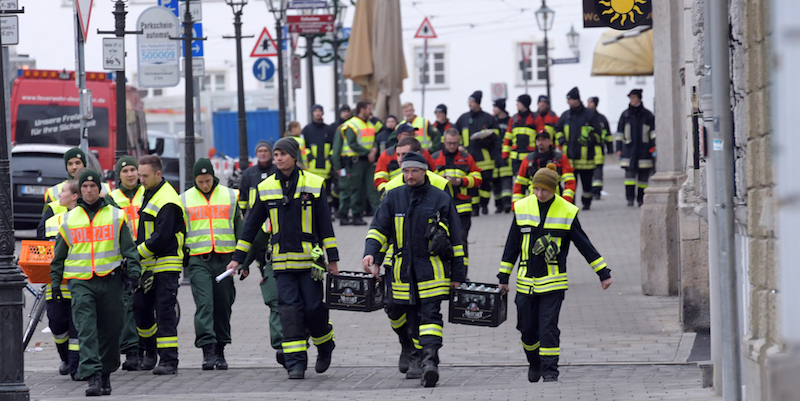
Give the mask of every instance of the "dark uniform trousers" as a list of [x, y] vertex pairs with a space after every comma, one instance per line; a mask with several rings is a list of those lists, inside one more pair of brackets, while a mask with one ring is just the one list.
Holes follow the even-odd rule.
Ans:
[[177, 337], [177, 329], [176, 298], [179, 285], [178, 280], [181, 273], [168, 271], [154, 274], [154, 286], [146, 295], [142, 289], [137, 290], [134, 295], [134, 314], [138, 331], [145, 349], [149, 350], [156, 349], [162, 362], [177, 366], [178, 360]]
[[625, 169], [625, 179], [624, 181], [626, 189], [626, 200], [632, 200], [636, 199], [639, 204], [643, 204], [644, 191], [648, 186], [649, 178], [652, 170], [648, 168], [639, 168], [629, 167]]
[[351, 210], [353, 216], [362, 216], [369, 201], [368, 187], [373, 187], [373, 175], [369, 175], [370, 170], [374, 171], [366, 157], [362, 157], [355, 161], [349, 158], [347, 162], [343, 162], [343, 167], [347, 175], [338, 177], [339, 183], [339, 207], [338, 211], [341, 217], [346, 217]]
[[123, 326], [120, 341], [120, 352], [123, 354], [138, 354], [139, 350], [139, 336], [136, 327], [133, 311], [133, 295], [134, 291], [127, 285], [125, 285], [123, 296], [123, 301], [125, 313], [123, 319]]
[[269, 307], [270, 311], [269, 323], [270, 337], [270, 344], [273, 349], [277, 350], [281, 349], [281, 345], [283, 340], [283, 334], [280, 315], [280, 310], [278, 296], [277, 281], [272, 268], [272, 263], [265, 260], [265, 257], [259, 256], [258, 261], [262, 277], [260, 284], [260, 288], [265, 305]]
[[469, 258], [468, 243], [468, 239], [469, 231], [471, 227], [471, 213], [460, 213], [459, 218], [461, 226], [461, 238], [463, 246], [464, 253], [465, 277], [468, 277]]
[[436, 350], [434, 362], [438, 365], [438, 351], [442, 346], [442, 335], [424, 334], [420, 335], [420, 327], [427, 325], [437, 325], [440, 329], [443, 325], [443, 320], [440, 312], [441, 304], [441, 299], [428, 300], [424, 299], [418, 299], [414, 305], [401, 304], [395, 303], [390, 300], [386, 305], [385, 310], [390, 320], [393, 330], [402, 338], [409, 334], [412, 339], [415, 351], [418, 353], [418, 358], [422, 360], [421, 350], [426, 349]]
[[565, 291], [554, 291], [540, 294], [528, 295], [517, 293], [515, 301], [517, 306], [518, 314], [517, 328], [521, 333], [523, 347], [530, 365], [534, 367], [540, 366], [540, 372], [541, 376], [550, 375], [558, 376], [558, 364], [560, 352], [560, 331], [557, 326]]
[[[575, 169], [574, 172], [575, 177], [582, 187], [582, 192], [581, 196], [583, 204], [591, 203], [593, 195], [593, 191], [592, 182], [593, 182], [595, 169], [585, 170], [581, 170]], [[576, 200], [577, 198], [577, 188], [576, 190]], [[570, 160], [570, 164], [574, 161]]]
[[95, 276], [88, 280], [70, 280], [70, 286], [72, 301], [72, 317], [77, 330], [80, 350], [80, 360], [78, 368], [77, 377], [81, 379], [85, 379], [97, 373], [108, 374], [117, 370], [120, 365], [120, 336], [124, 319], [123, 290], [123, 283], [120, 275], [113, 272], [103, 277]]
[[195, 346], [201, 349], [204, 345], [213, 344], [227, 345], [231, 343], [231, 327], [230, 322], [232, 307], [236, 293], [232, 276], [226, 277], [217, 284], [215, 277], [225, 272], [226, 268], [232, 257], [232, 253], [222, 254], [214, 252], [208, 254], [191, 256], [188, 265], [189, 274], [193, 296], [196, 308], [194, 319], [194, 324], [196, 337]]
[[70, 373], [74, 378], [77, 371], [79, 359], [78, 345], [78, 336], [77, 331], [73, 323], [71, 309], [71, 299], [66, 299], [61, 301], [51, 300], [47, 300], [47, 315], [50, 329], [57, 341], [56, 346], [60, 359], [68, 364]]
[[470, 189], [469, 193], [472, 197], [472, 202], [473, 210], [476, 210], [478, 206], [488, 206], [492, 193], [492, 185], [494, 169], [492, 170], [481, 170], [482, 182], [479, 188], [475, 192], [475, 188]]
[[307, 367], [307, 333], [311, 336], [320, 353], [333, 350], [334, 345], [333, 328], [329, 320], [329, 312], [327, 306], [323, 301], [323, 281], [314, 281], [309, 270], [297, 272], [280, 272], [276, 274], [280, 312], [280, 319], [283, 330], [283, 349], [285, 357], [285, 368], [290, 371], [296, 368], [303, 370]]

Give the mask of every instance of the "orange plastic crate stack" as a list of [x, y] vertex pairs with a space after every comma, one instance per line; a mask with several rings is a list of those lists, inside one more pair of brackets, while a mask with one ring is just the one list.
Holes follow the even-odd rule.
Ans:
[[50, 264], [53, 258], [53, 248], [54, 242], [48, 241], [25, 240], [21, 242], [21, 251], [19, 261], [19, 265], [27, 276], [30, 283], [39, 283], [43, 284], [51, 282], [50, 275]]

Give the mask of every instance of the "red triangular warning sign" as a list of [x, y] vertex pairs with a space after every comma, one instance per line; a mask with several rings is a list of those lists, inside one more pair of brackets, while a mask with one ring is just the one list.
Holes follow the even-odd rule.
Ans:
[[437, 36], [430, 22], [426, 16], [418, 29], [414, 37], [416, 38], [431, 39], [436, 38]]
[[277, 56], [277, 52], [278, 48], [275, 42], [271, 36], [267, 28], [264, 28], [257, 41], [250, 55], [250, 57], [258, 58], [263, 57]]
[[88, 30], [93, 0], [77, 0], [75, 2], [77, 13], [79, 19], [83, 37], [84, 42], [86, 42], [88, 35]]

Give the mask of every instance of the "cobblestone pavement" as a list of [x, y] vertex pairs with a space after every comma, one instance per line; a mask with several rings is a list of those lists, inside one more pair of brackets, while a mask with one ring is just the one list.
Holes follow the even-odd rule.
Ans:
[[[578, 215], [582, 225], [612, 270], [613, 286], [603, 292], [597, 277], [573, 246], [569, 258], [569, 285], [560, 319], [562, 373], [558, 383], [527, 383], [526, 363], [516, 328], [516, 309], [511, 301], [507, 321], [497, 328], [478, 327], [445, 323], [445, 343], [441, 352], [442, 380], [436, 389], [419, 390], [417, 381], [407, 381], [395, 369], [400, 347], [382, 310], [370, 313], [330, 311], [336, 335], [336, 348], [331, 369], [321, 376], [309, 370], [305, 381], [287, 381], [285, 371], [278, 366], [268, 340], [268, 308], [262, 303], [256, 279], [237, 281], [237, 297], [232, 318], [233, 342], [225, 351], [231, 370], [227, 372], [201, 372], [201, 351], [194, 347], [193, 318], [194, 309], [190, 287], [184, 286], [178, 292], [183, 314], [179, 325], [180, 367], [178, 376], [164, 378], [141, 372], [120, 372], [113, 374], [114, 395], [139, 396], [169, 395], [181, 399], [259, 399], [276, 396], [282, 399], [417, 399], [436, 398], [464, 400], [529, 399], [536, 395], [573, 400], [608, 399], [714, 399], [710, 390], [700, 388], [700, 371], [695, 365], [686, 363], [695, 334], [684, 334], [678, 321], [678, 297], [650, 297], [641, 295], [639, 223], [640, 209], [625, 207], [622, 171], [613, 164], [606, 166], [606, 197]], [[60, 399], [82, 396], [85, 383], [71, 382], [58, 375], [55, 348], [50, 333], [36, 332], [31, 343], [37, 343], [42, 351], [25, 353], [26, 383], [31, 387], [31, 399]], [[494, 283], [511, 215], [495, 215], [491, 206], [489, 215], [474, 218], [470, 238], [470, 278], [475, 282]], [[341, 256], [340, 270], [359, 270], [367, 227], [340, 227], [334, 223]], [[442, 310], [446, 320], [448, 303], [443, 301]], [[308, 358], [313, 361], [316, 354], [312, 347]]]

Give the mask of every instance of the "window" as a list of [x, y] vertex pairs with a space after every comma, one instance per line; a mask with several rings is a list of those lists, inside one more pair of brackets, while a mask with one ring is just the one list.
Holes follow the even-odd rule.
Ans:
[[428, 88], [434, 89], [439, 88], [447, 88], [448, 84], [447, 77], [447, 54], [445, 46], [429, 46], [426, 58], [424, 47], [415, 47], [416, 72], [415, 87], [420, 88], [424, 84]]
[[531, 56], [526, 63], [522, 53], [520, 44], [518, 42], [515, 46], [516, 50], [517, 80], [520, 85], [524, 84], [526, 80], [532, 85], [543, 84], [547, 81], [547, 57], [544, 45], [540, 43], [536, 43]]
[[206, 91], [217, 92], [226, 90], [226, 77], [225, 72], [220, 71], [216, 72], [210, 72], [208, 70], [202, 80], [201, 89], [202, 91]]
[[163, 89], [158, 88], [154, 88], [156, 89], [153, 89], [153, 96], [155, 97], [162, 96], [163, 94]]
[[361, 99], [362, 88], [349, 79], [345, 79], [340, 76], [341, 79], [339, 83], [339, 104], [342, 105], [346, 104], [352, 108], [354, 108], [356, 103]]

